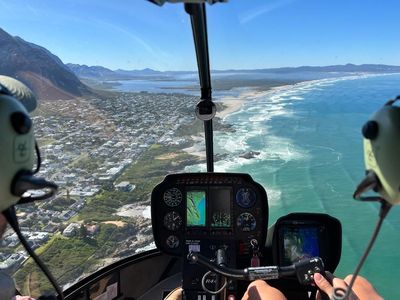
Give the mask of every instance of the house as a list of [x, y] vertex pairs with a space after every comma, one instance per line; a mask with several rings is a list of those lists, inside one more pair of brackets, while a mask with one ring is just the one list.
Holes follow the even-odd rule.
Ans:
[[71, 237], [76, 235], [77, 232], [81, 226], [80, 224], [76, 223], [70, 223], [64, 230], [62, 234], [67, 237]]
[[123, 181], [115, 185], [115, 188], [120, 191], [127, 192], [129, 192], [135, 189], [135, 187], [137, 186], [133, 185], [127, 181]]

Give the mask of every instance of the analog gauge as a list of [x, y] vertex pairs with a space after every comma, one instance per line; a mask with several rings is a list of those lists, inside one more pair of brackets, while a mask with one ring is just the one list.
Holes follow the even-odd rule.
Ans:
[[253, 215], [250, 213], [245, 212], [245, 213], [240, 214], [237, 219], [237, 225], [242, 231], [246, 232], [255, 230], [256, 226], [256, 221]]
[[172, 188], [165, 191], [164, 196], [163, 198], [166, 205], [170, 207], [174, 207], [179, 205], [181, 203], [182, 199], [182, 194], [180, 190], [176, 188]]
[[169, 248], [173, 249], [178, 247], [179, 245], [179, 240], [177, 236], [173, 235], [170, 236], [166, 239], [166, 243]]
[[181, 227], [182, 223], [182, 218], [179, 213], [178, 213], [174, 211], [167, 213], [164, 217], [164, 226], [169, 230], [173, 231], [177, 230]]
[[236, 203], [240, 206], [244, 208], [249, 208], [253, 207], [256, 202], [256, 196], [254, 191], [250, 188], [241, 188], [237, 191], [236, 196]]

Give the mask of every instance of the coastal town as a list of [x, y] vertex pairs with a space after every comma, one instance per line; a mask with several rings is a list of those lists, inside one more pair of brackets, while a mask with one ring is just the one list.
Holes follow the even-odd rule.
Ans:
[[[28, 205], [21, 205], [18, 209], [19, 222], [24, 235], [34, 250], [43, 247], [56, 236], [61, 236], [66, 239], [76, 237], [95, 239], [103, 223], [122, 226], [128, 223], [134, 224], [138, 223], [138, 228], [125, 232], [124, 246], [114, 245], [113, 256], [118, 258], [121, 253], [132, 254], [141, 247], [148, 247], [152, 240], [150, 220], [148, 216], [140, 216], [141, 212], [134, 214], [135, 218], [128, 218], [125, 213], [123, 221], [116, 212], [115, 221], [111, 215], [110, 220], [102, 222], [85, 218], [80, 212], [89, 206], [92, 199], [105, 191], [111, 193], [116, 197], [122, 196], [129, 199], [123, 203], [133, 203], [144, 199], [135, 199], [134, 192], [139, 187], [138, 183], [120, 180], [122, 173], [133, 164], [153, 145], [181, 148], [191, 144], [185, 136], [176, 136], [177, 129], [191, 125], [195, 121], [194, 108], [198, 99], [192, 96], [177, 94], [153, 94], [143, 93], [110, 93], [107, 97], [103, 96], [65, 101], [42, 102], [36, 113], [32, 118], [35, 126], [35, 134], [42, 155], [42, 165], [38, 175], [54, 182], [60, 187], [57, 194], [49, 200]], [[1, 243], [4, 250], [0, 255], [1, 268], [14, 272], [20, 268], [28, 258], [19, 243], [16, 235], [10, 228]]]

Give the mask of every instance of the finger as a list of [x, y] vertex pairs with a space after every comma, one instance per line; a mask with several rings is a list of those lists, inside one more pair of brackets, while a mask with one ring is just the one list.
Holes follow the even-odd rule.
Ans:
[[[383, 299], [377, 292], [370, 282], [362, 276], [358, 275], [354, 283], [353, 288], [354, 293], [361, 299], [367, 298], [373, 300], [381, 300]], [[350, 283], [353, 277], [353, 275], [349, 275], [344, 279], [347, 284], [351, 284]]]
[[182, 295], [183, 289], [180, 287], [179, 287], [175, 289], [168, 294], [164, 299], [165, 300], [180, 300], [182, 299]]
[[[341, 289], [341, 291], [339, 291], [339, 295], [346, 294], [349, 287], [347, 283], [343, 280], [339, 278], [334, 278], [333, 281], [333, 285], [335, 289]], [[358, 296], [351, 290], [349, 294], [349, 300], [359, 300]], [[365, 299], [370, 299], [368, 298], [367, 298]]]
[[321, 274], [317, 273], [315, 273], [314, 276], [314, 280], [316, 285], [319, 289], [330, 297], [332, 297], [333, 293], [334, 290], [332, 285], [329, 282], [329, 281], [324, 278]]
[[273, 287], [267, 284], [265, 281], [261, 280], [256, 280], [251, 283], [248, 288], [243, 298], [241, 299], [263, 299], [267, 296], [272, 299], [279, 300], [286, 300], [286, 298], [280, 291]]
[[333, 278], [332, 282], [334, 287], [337, 288], [343, 288], [341, 289], [347, 290], [348, 287], [347, 283], [343, 280], [339, 278]]

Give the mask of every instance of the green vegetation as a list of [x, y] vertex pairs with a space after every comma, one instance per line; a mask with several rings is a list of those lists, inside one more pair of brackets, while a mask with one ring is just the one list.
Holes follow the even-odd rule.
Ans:
[[196, 135], [203, 131], [204, 130], [203, 127], [204, 127], [203, 122], [196, 118], [194, 122], [189, 125], [181, 126], [178, 128], [177, 133], [178, 136], [187, 136]]
[[[128, 181], [137, 186], [133, 191], [129, 192], [103, 190], [98, 194], [88, 199], [85, 206], [76, 218], [78, 220], [105, 221], [110, 220], [110, 216], [119, 208], [124, 205], [142, 201], [147, 201], [154, 186], [160, 182], [170, 172], [177, 172], [182, 170], [185, 165], [196, 163], [197, 159], [193, 156], [183, 151], [177, 146], [166, 146], [154, 144], [140, 157], [138, 161], [131, 165], [119, 178], [117, 182]], [[124, 218], [113, 215], [113, 220], [123, 220]]]
[[[135, 232], [133, 227], [128, 224], [122, 228], [111, 224], [100, 224], [100, 231], [93, 237], [89, 237], [85, 235], [83, 230], [79, 230], [78, 236], [71, 238], [67, 238], [60, 235], [56, 235], [44, 246], [35, 251], [46, 264], [54, 276], [61, 285], [75, 280], [82, 274], [86, 274], [91, 271], [101, 258], [110, 257], [115, 250], [115, 244], [125, 240]], [[53, 289], [45, 276], [30, 258], [15, 274], [14, 276], [22, 292], [36, 297], [45, 292], [53, 292]]]
[[78, 167], [85, 170], [89, 173], [94, 173], [99, 167], [99, 162], [96, 160], [92, 158], [86, 153], [82, 153], [78, 158], [73, 161], [70, 165], [71, 168], [75, 168]]
[[[52, 273], [59, 282], [66, 282], [62, 279], [67, 278], [72, 281], [75, 275], [83, 272], [88, 265], [85, 263], [91, 255], [95, 252], [96, 248], [95, 246], [91, 245], [80, 239], [76, 238], [67, 239], [58, 235], [51, 243], [46, 245], [46, 249], [38, 252], [41, 259], [45, 261]], [[15, 276], [16, 282], [23, 283], [23, 287], [18, 287], [25, 293], [32, 295], [36, 297], [44, 292], [53, 292], [52, 287], [45, 276], [32, 260], [33, 259], [29, 259], [20, 270], [16, 272]]]
[[135, 184], [136, 188], [133, 192], [137, 200], [142, 201], [148, 200], [151, 191], [168, 173], [181, 171], [185, 165], [196, 163], [197, 159], [193, 156], [183, 151], [177, 146], [169, 146], [169, 147], [157, 144], [154, 144], [143, 154], [139, 160], [128, 168], [120, 178], [120, 181], [128, 181]]
[[55, 198], [53, 201], [44, 203], [42, 207], [45, 209], [49, 209], [58, 211], [62, 211], [68, 207], [76, 202], [75, 200], [70, 198], [70, 199], [63, 197], [57, 197], [59, 198]]
[[[125, 204], [130, 203], [134, 201], [134, 197], [133, 193], [129, 193], [117, 191], [107, 191], [103, 190], [103, 191], [87, 200], [87, 204], [85, 206], [80, 212], [77, 217], [78, 220], [83, 220], [98, 221], [98, 222], [110, 220], [110, 216], [115, 213], [118, 208]], [[117, 216], [113, 216], [113, 220], [117, 220], [122, 219]]]

